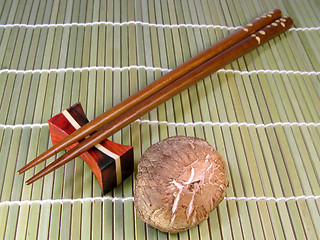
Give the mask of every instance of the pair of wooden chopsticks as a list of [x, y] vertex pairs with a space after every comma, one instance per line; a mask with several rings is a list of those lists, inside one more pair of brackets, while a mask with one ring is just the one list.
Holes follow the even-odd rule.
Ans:
[[17, 172], [20, 174], [33, 167], [76, 142], [83, 140], [80, 144], [70, 150], [49, 165], [31, 178], [25, 184], [29, 184], [44, 176], [83, 153], [137, 119], [151, 110], [189, 87], [198, 81], [213, 73], [224, 66], [240, 57], [283, 32], [287, 30], [293, 23], [292, 19], [288, 17], [281, 17], [281, 10], [275, 9], [265, 13], [265, 14], [237, 30], [222, 40], [178, 67], [117, 105], [96, 118], [73, 133], [40, 155]]

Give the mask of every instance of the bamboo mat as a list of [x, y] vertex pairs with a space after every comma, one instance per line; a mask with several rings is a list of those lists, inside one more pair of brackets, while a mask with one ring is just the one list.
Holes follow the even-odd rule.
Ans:
[[[320, 65], [320, 1], [279, 0], [203, 1], [112, 0], [104, 1], [71, 1], [9, 0], [0, 2], [0, 197], [0, 239], [210, 239], [320, 239], [320, 233]], [[165, 234], [142, 223], [136, 215], [133, 204], [134, 175], [103, 197], [94, 175], [81, 159], [76, 159], [28, 187], [23, 182], [55, 158], [20, 176], [15, 172], [51, 145], [47, 120], [76, 102], [81, 102], [89, 119], [92, 119], [231, 32], [272, 8], [278, 8], [294, 19], [294, 28], [234, 62], [180, 94], [112, 136], [112, 141], [134, 146], [135, 167], [141, 155], [150, 145], [170, 136], [179, 135], [194, 136], [205, 139], [225, 157], [228, 165], [230, 186], [225, 199], [211, 214], [208, 220], [189, 230], [178, 234]]]

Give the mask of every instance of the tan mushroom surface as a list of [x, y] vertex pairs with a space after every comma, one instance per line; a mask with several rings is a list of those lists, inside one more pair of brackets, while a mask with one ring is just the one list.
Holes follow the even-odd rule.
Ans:
[[192, 137], [178, 136], [168, 138], [157, 143], [148, 148], [141, 158], [138, 167], [134, 196], [134, 202], [137, 213], [142, 220], [148, 224], [164, 232], [177, 232], [185, 230], [197, 225], [202, 221], [208, 218], [210, 213], [223, 199], [228, 185], [226, 165], [224, 160], [216, 150], [204, 140]]

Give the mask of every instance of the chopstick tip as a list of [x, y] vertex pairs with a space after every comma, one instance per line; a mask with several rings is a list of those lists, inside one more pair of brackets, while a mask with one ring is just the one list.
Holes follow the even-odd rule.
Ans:
[[19, 175], [25, 172], [26, 170], [24, 168], [20, 168], [22, 169], [17, 170], [17, 174], [19, 174]]
[[36, 180], [34, 180], [31, 178], [24, 183], [27, 185], [29, 185], [35, 181]]
[[32, 164], [31, 166], [28, 164], [26, 165], [17, 171], [17, 172], [19, 175], [25, 172], [31, 168], [32, 167], [34, 166]]

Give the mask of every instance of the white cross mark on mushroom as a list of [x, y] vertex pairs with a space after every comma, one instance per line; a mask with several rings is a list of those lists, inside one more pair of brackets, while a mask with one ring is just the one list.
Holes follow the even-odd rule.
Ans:
[[[212, 157], [208, 153], [205, 158], [206, 168], [200, 169], [193, 167], [193, 165], [197, 165], [199, 161], [196, 161], [187, 167], [190, 168], [191, 166], [190, 174], [188, 181], [178, 180], [174, 179], [169, 183], [175, 186], [177, 191], [173, 194], [175, 198], [171, 209], [172, 215], [171, 220], [171, 224], [173, 224], [175, 219], [175, 214], [180, 202], [181, 196], [184, 192], [192, 195], [189, 201], [187, 209], [187, 219], [190, 219], [194, 211], [194, 202], [195, 196], [199, 190], [201, 185], [203, 185], [205, 179], [208, 179], [209, 184], [214, 185], [217, 184], [211, 182], [212, 177], [212, 173], [216, 169], [212, 169], [213, 163], [208, 160]], [[205, 176], [209, 173], [209, 177]]]

